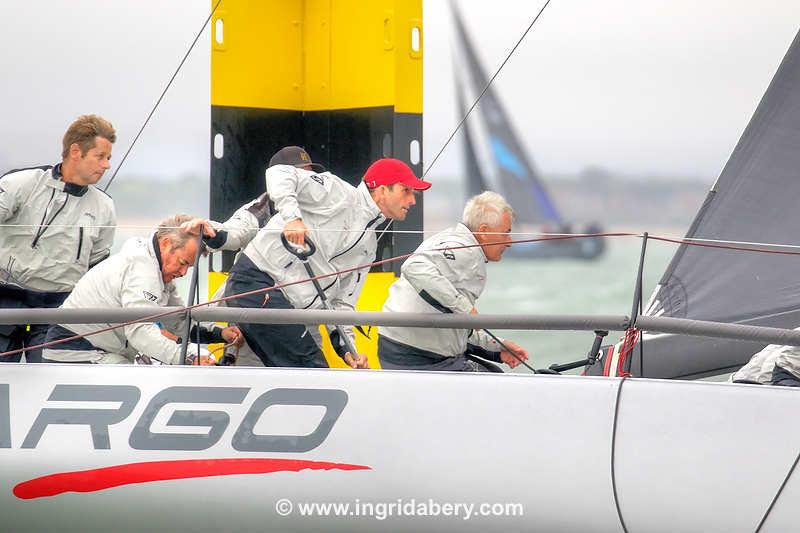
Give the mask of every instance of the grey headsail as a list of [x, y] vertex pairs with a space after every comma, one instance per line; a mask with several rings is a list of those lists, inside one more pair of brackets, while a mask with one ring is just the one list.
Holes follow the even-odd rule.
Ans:
[[[545, 222], [562, 223], [562, 219], [543, 184], [539, 178], [520, 143], [513, 132], [512, 126], [502, 105], [491, 86], [483, 96], [477, 108], [484, 120], [492, 154], [497, 166], [498, 178], [506, 198], [533, 199], [534, 201], [519, 202], [514, 205], [517, 215], [517, 220], [522, 223], [541, 224]], [[482, 92], [488, 83], [488, 77], [479, 61], [472, 43], [465, 29], [461, 15], [455, 2], [450, 2], [454, 17], [458, 41], [465, 57], [473, 90], [476, 96]]]
[[[722, 240], [800, 245], [800, 33], [795, 38], [724, 169], [711, 190], [687, 233], [687, 237]], [[800, 326], [800, 256], [725, 250], [681, 244], [660, 281], [646, 311], [647, 315], [697, 319], [790, 328]], [[753, 353], [764, 347], [758, 344], [671, 335], [646, 338], [642, 350], [635, 351], [631, 370], [634, 375], [667, 378], [699, 376], [725, 372], [743, 365]]]

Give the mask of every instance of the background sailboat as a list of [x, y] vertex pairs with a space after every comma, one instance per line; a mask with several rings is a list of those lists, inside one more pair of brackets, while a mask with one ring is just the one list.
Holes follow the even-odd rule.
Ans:
[[[534, 229], [550, 233], [573, 233], [572, 225], [564, 219], [515, 133], [507, 114], [493, 87], [489, 87], [483, 95], [477, 108], [494, 165], [496, 180], [501, 193], [510, 200], [517, 214], [516, 225], [528, 230]], [[456, 65], [456, 87], [459, 116], [464, 116], [468, 109], [466, 96], [468, 85], [476, 96], [483, 91], [489, 80], [466, 30], [457, 4], [451, 3], [456, 29], [456, 36], [460, 54], [463, 58], [463, 69]], [[507, 255], [531, 258], [570, 257], [589, 259], [596, 258], [604, 251], [605, 245], [602, 238], [589, 238], [567, 239], [518, 244], [511, 247]], [[464, 124], [464, 157], [467, 176], [467, 195], [471, 196], [492, 188], [476, 154], [477, 137], [468, 120]], [[586, 227], [581, 233], [597, 233], [601, 230], [595, 223]]]

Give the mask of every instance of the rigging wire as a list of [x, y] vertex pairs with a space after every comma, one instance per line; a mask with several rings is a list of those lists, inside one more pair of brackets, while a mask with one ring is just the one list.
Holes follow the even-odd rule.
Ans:
[[757, 248], [749, 245], [760, 246], [790, 248], [798, 248], [798, 245], [787, 245], [762, 243], [741, 242], [746, 246], [738, 246], [728, 245], [728, 243], [736, 241], [713, 241], [709, 240], [703, 243], [701, 239], [684, 238], [680, 239], [650, 235], [649, 239], [684, 245], [730, 250], [734, 251], [753, 252], [784, 255], [800, 255], [800, 251], [778, 250], [770, 250]]
[[[117, 324], [84, 334], [48, 342], [38, 345], [0, 353], [0, 357], [14, 355], [29, 350], [43, 348], [105, 332], [137, 323], [149, 321], [176, 314], [182, 314], [196, 308], [218, 304], [222, 302], [298, 284], [344, 274], [361, 270], [367, 270], [373, 267], [405, 259], [417, 254], [417, 251], [385, 259], [379, 260], [366, 264], [314, 277], [237, 294], [184, 307], [174, 310], [157, 313], [139, 319]], [[644, 238], [643, 234], [619, 232], [620, 233], [571, 234], [516, 240], [509, 240], [496, 243], [509, 245], [556, 240], [564, 240], [580, 238], [634, 236]], [[665, 238], [652, 235], [648, 235], [648, 239], [660, 240], [693, 246], [710, 247], [742, 251], [790, 255], [800, 255], [800, 252], [766, 250], [691, 242], [691, 240]], [[480, 244], [473, 244], [451, 247], [438, 248], [428, 251], [439, 251], [463, 249], [481, 246]]]
[[[424, 179], [433, 167], [441, 155], [463, 125], [470, 114], [488, 90], [494, 81], [511, 57], [528, 34], [545, 9], [549, 4], [551, 0], [547, 0], [513, 47], [506, 56], [486, 85], [467, 111], [426, 169], [423, 172], [421, 178]], [[394, 220], [390, 220], [385, 229], [379, 235], [376, 242], [380, 243], [382, 238], [389, 230], [394, 222]]]
[[222, 0], [218, 0], [216, 3], [186, 52], [177, 68], [163, 90], [161, 94], [122, 158], [119, 164], [103, 189], [104, 193], [107, 191], [141, 135], [167, 92], [186, 61], [209, 22], [216, 11]]
[[[648, 232], [648, 238], [660, 241], [691, 246], [700, 246], [738, 251], [768, 253], [781, 253], [787, 255], [800, 255], [800, 244], [771, 243], [767, 242], [726, 240], [688, 237], [680, 237], [652, 234]], [[551, 238], [572, 238], [623, 237], [642, 237], [643, 232], [568, 233], [561, 233], [537, 231], [512, 231], [510, 232], [481, 232], [487, 235], [530, 236], [537, 236]], [[144, 225], [131, 224], [127, 225], [92, 225], [70, 224], [48, 224], [54, 228], [86, 228], [140, 229], [150, 231], [154, 230], [154, 226], [150, 224]], [[385, 233], [396, 234], [417, 234], [422, 235], [439, 233], [446, 228], [423, 230], [391, 230], [387, 228], [381, 231], [381, 236]], [[313, 228], [316, 233], [361, 233], [362, 229]], [[6, 224], [0, 224], [0, 228], [34, 227], [38, 228], [39, 224]], [[281, 233], [282, 229], [260, 228], [265, 232]], [[798, 250], [797, 252], [768, 250], [768, 248], [781, 248], [789, 250]], [[181, 229], [181, 226], [162, 226], [167, 229]]]
[[467, 111], [431, 162], [427, 169], [423, 173], [421, 177], [424, 179], [431, 169], [435, 164], [443, 152], [463, 125], [471, 113], [488, 90], [496, 78], [514, 53], [528, 34], [545, 9], [549, 4], [551, 0], [547, 0], [519, 39], [492, 76], [482, 91]]
[[[409, 257], [423, 253], [473, 248], [483, 246], [480, 244], [469, 244], [471, 245], [450, 246], [428, 250], [424, 252], [413, 252], [329, 273], [276, 285], [244, 292], [209, 301], [181, 307], [175, 310], [165, 311], [146, 316], [138, 319], [112, 325], [87, 333], [73, 336], [5, 352], [0, 352], [0, 357], [10, 356], [30, 350], [50, 347], [59, 344], [102, 333], [141, 322], [146, 322], [173, 315], [184, 314], [193, 309], [205, 306], [209, 306], [252, 295], [266, 293], [274, 290], [308, 282], [341, 275], [362, 270], [368, 270], [376, 266], [406, 259]], [[494, 243], [498, 245], [536, 242], [543, 239], [529, 239], [516, 241], [512, 240]]]

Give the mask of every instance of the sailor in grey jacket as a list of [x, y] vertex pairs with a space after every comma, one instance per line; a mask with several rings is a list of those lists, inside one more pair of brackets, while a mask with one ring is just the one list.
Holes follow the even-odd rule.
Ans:
[[[426, 239], [402, 266], [400, 279], [391, 286], [389, 296], [383, 307], [383, 312], [476, 314], [475, 305], [485, 286], [487, 261], [499, 261], [507, 245], [513, 212], [503, 198], [496, 193], [486, 192], [469, 200], [464, 211], [463, 222]], [[383, 368], [465, 371], [481, 370], [464, 356], [469, 354], [515, 367], [520, 362], [482, 330], [394, 327], [380, 326], [379, 331], [379, 356]], [[527, 359], [527, 352], [514, 343], [503, 341], [521, 359]]]
[[61, 181], [61, 163], [53, 167], [43, 167], [14, 171], [0, 178], [0, 223], [7, 224], [0, 232], [0, 282], [24, 289], [52, 293], [68, 293], [89, 268], [108, 257], [113, 242], [116, 222], [114, 204], [110, 197], [92, 185], [81, 186]]
[[[275, 165], [266, 170], [267, 192], [274, 203], [276, 212], [244, 250], [231, 271], [227, 286], [227, 296], [264, 287], [305, 280], [309, 277], [302, 264], [282, 243], [281, 234], [296, 245], [302, 245], [306, 235], [316, 244], [316, 252], [308, 259], [316, 276], [331, 275], [319, 280], [331, 306], [338, 309], [353, 310], [371, 263], [375, 260], [377, 245], [375, 228], [386, 219], [404, 219], [409, 208], [415, 204], [413, 191], [427, 189], [430, 184], [416, 178], [404, 163], [393, 159], [381, 159], [369, 167], [362, 183], [355, 187], [329, 172], [316, 172], [288, 165]], [[276, 326], [272, 325], [242, 324], [242, 330], [249, 344], [267, 366], [327, 366], [311, 330], [303, 325]], [[312, 283], [308, 280], [268, 293], [266, 307], [305, 309], [322, 308], [322, 303]], [[228, 306], [261, 307], [265, 305], [264, 294], [228, 301]], [[351, 366], [364, 367], [367, 358], [357, 354], [341, 354]], [[358, 266], [364, 266], [364, 270], [335, 274]]]
[[[222, 251], [231, 251], [238, 252], [254, 238], [260, 228], [264, 227], [271, 215], [269, 195], [265, 192], [255, 199], [237, 209], [229, 219], [222, 223], [216, 221], [197, 218], [181, 225], [183, 231], [196, 235], [203, 231], [203, 241], [208, 249], [213, 252]], [[241, 366], [263, 366], [262, 362], [249, 347], [245, 342], [236, 352], [234, 364]], [[210, 300], [218, 300], [223, 299], [227, 283], [223, 281]], [[226, 306], [224, 301], [213, 305]]]
[[[162, 237], [157, 233], [149, 238], [134, 238], [127, 241], [121, 251], [93, 269], [83, 277], [61, 307], [65, 309], [96, 308], [132, 308], [151, 307], [155, 315], [161, 307], [186, 305], [177, 293], [173, 280], [184, 275], [193, 262], [196, 252], [196, 239], [181, 233], [182, 243], [161, 229]], [[181, 345], [163, 335], [157, 325], [147, 322], [141, 322], [61, 343], [44, 349], [44, 359], [63, 362], [86, 362], [106, 364], [133, 363], [139, 354], [168, 365], [181, 363]], [[47, 337], [47, 342], [95, 332], [110, 324], [64, 324], [50, 327]], [[209, 332], [201, 330], [201, 342], [224, 342], [238, 337], [238, 330], [227, 328], [229, 335], [219, 328]], [[184, 334], [184, 320], [173, 316], [160, 319], [165, 329], [176, 335]], [[174, 223], [167, 222], [174, 218], [161, 224], [167, 227]], [[166, 238], [169, 245], [162, 244]], [[189, 335], [193, 341], [197, 336]]]
[[190, 234], [197, 235], [201, 230], [203, 233], [203, 241], [210, 251], [240, 251], [255, 237], [259, 229], [265, 226], [271, 215], [269, 194], [265, 193], [238, 208], [231, 217], [222, 223], [212, 220], [197, 218], [182, 224], [182, 229]]
[[[736, 383], [769, 384], [791, 386], [800, 386], [800, 347], [785, 345], [770, 344], [752, 356], [749, 362], [732, 375], [730, 379]], [[796, 331], [800, 329], [795, 327]]]
[[[108, 168], [115, 132], [110, 123], [95, 115], [85, 115], [73, 122], [64, 136], [61, 162], [53, 167], [45, 166], [12, 171], [0, 177], [0, 267], [0, 308], [17, 308], [56, 307], [62, 303], [79, 279], [93, 266], [109, 256], [114, 237], [116, 222], [114, 205], [111, 198], [94, 186]], [[0, 353], [39, 344], [43, 341], [48, 325], [12, 325], [0, 327]], [[41, 357], [41, 349], [26, 349], [27, 362], [38, 362]], [[0, 361], [20, 361], [19, 356], [0, 357]]]

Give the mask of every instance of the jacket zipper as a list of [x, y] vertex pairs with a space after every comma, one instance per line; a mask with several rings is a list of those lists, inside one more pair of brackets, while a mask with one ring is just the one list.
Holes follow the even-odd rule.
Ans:
[[[368, 229], [377, 222], [382, 215], [382, 213], [378, 213], [372, 220], [368, 222], [358, 238], [353, 244], [343, 251], [332, 256], [329, 262], [331, 262], [338, 257], [343, 255], [349, 251], [357, 245], [363, 237]], [[339, 276], [336, 276], [332, 282], [328, 286], [323, 288], [323, 292], [326, 292], [329, 288], [333, 286], [338, 279]], [[310, 307], [317, 301], [318, 295], [311, 301], [312, 302], [303, 308], [307, 309]]]
[[359, 270], [357, 273], [356, 281], [353, 288], [353, 292], [352, 290], [348, 295], [348, 297], [352, 296], [359, 284], [362, 274]]
[[47, 209], [53, 202], [55, 193], [55, 189], [53, 189], [50, 200], [47, 207], [45, 209], [40, 226], [30, 247], [34, 249], [39, 240], [50, 226], [58, 215], [65, 207], [68, 201], [69, 195], [66, 195], [64, 202], [55, 212], [48, 222], [45, 225], [45, 221], [47, 214]]
[[348, 252], [358, 244], [365, 234], [368, 229], [374, 224], [375, 224], [382, 215], [383, 214], [379, 214], [370, 221], [369, 221], [358, 238], [353, 244], [343, 251], [331, 257], [330, 262]]
[[[330, 284], [322, 289], [323, 294], [335, 284], [339, 277], [338, 275], [337, 275]], [[316, 302], [319, 297], [319, 293], [315, 295], [313, 300], [306, 306], [302, 309], [308, 309]]]

